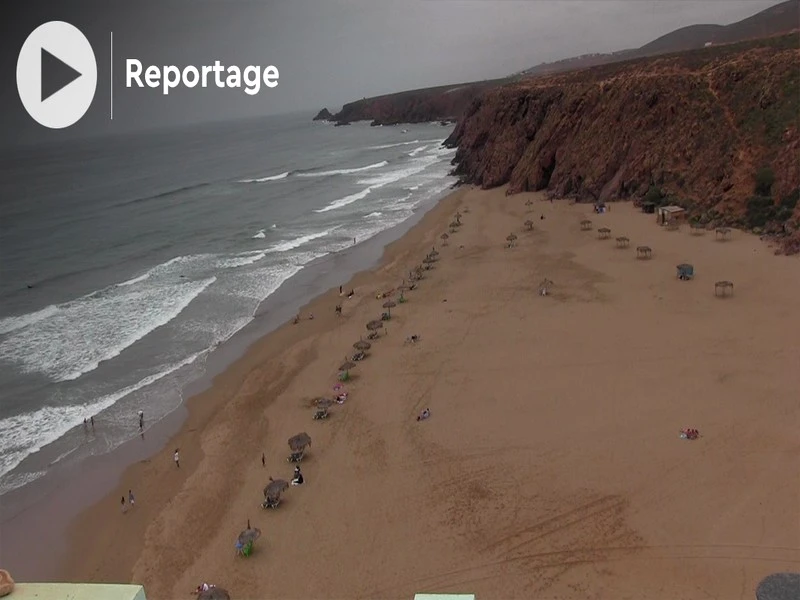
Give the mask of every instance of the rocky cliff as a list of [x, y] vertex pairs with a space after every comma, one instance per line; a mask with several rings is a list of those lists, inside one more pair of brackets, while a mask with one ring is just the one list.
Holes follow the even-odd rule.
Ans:
[[333, 120], [333, 116], [327, 108], [322, 108], [313, 119], [313, 121], [328, 121]]
[[340, 112], [333, 116], [333, 120], [342, 123], [369, 120], [372, 125], [394, 125], [402, 123], [416, 123], [456, 119], [478, 95], [487, 90], [509, 81], [508, 79], [503, 79], [421, 89], [363, 99], [345, 104]]
[[446, 144], [458, 148], [454, 161], [461, 180], [487, 188], [507, 184], [509, 193], [547, 189], [559, 196], [572, 196], [582, 200], [631, 199], [685, 205], [693, 218], [710, 225], [741, 225], [768, 234], [784, 236], [784, 248], [789, 252], [800, 250], [800, 79], [798, 37], [791, 35], [593, 68], [576, 72], [531, 79], [489, 90], [470, 104]]

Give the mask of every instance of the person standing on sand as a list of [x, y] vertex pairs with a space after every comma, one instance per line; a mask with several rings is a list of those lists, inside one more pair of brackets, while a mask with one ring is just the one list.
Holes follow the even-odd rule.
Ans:
[[130, 491], [129, 489], [128, 500], [129, 504], [132, 508], [133, 507], [135, 503], [135, 499], [131, 489]]
[[265, 467], [265, 453], [262, 453], [261, 461], [262, 463], [262, 467]]
[[127, 509], [126, 502], [124, 494], [121, 498], [121, 509], [123, 513], [126, 513]]
[[140, 410], [138, 413], [139, 421], [139, 428], [140, 432], [143, 431], [144, 419], [144, 415], [143, 411]]
[[174, 452], [174, 461], [176, 465], [177, 468], [180, 468], [180, 464], [179, 449], [176, 448]]
[[339, 288], [339, 295], [342, 296], [343, 294], [343, 286], [340, 285]]
[[94, 419], [92, 415], [90, 418], [90, 422], [92, 430], [94, 430]]

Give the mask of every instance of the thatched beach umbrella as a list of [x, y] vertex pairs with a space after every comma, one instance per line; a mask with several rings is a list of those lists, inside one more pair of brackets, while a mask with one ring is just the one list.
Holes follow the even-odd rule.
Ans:
[[265, 487], [263, 491], [265, 498], [277, 498], [284, 491], [289, 488], [289, 483], [285, 480], [281, 479], [277, 479], [277, 480], [270, 478], [270, 482]]
[[341, 372], [347, 372], [353, 368], [357, 365], [353, 362], [351, 361], [347, 361], [340, 365], [338, 370]]
[[379, 329], [383, 328], [383, 322], [380, 320], [372, 320], [366, 324], [366, 328], [370, 331], [376, 331]]
[[366, 341], [360, 340], [353, 344], [353, 348], [360, 351], [365, 351], [370, 349], [371, 348], [371, 344]]
[[514, 242], [517, 238], [517, 237], [513, 232], [506, 237], [506, 240], [509, 242], [508, 247], [512, 247]]
[[[243, 546], [253, 542], [259, 538], [261, 534], [261, 530], [258, 528], [249, 528], [244, 530], [239, 534], [238, 538], [238, 542]], [[265, 496], [268, 487], [269, 489], [269, 484], [265, 490]]]
[[449, 225], [451, 232], [458, 228], [461, 224], [460, 223], [456, 221], [452, 221]]
[[303, 450], [307, 446], [311, 446], [311, 438], [306, 432], [302, 432], [288, 439], [288, 444], [290, 448], [293, 452], [297, 452]]
[[336, 402], [332, 399], [328, 398], [321, 398], [316, 402], [316, 406], [319, 408], [326, 409], [324, 408], [329, 408]]
[[202, 591], [196, 596], [197, 600], [230, 600], [230, 596], [226, 589], [214, 586], [208, 589], [209, 590]]
[[439, 253], [434, 247], [431, 252], [430, 251], [429, 256], [434, 257], [438, 257], [439, 255]]
[[450, 238], [449, 237], [448, 233], [442, 233], [440, 237], [443, 240], [442, 245], [446, 245], [445, 246], [449, 243], [446, 241]]
[[427, 256], [422, 260], [423, 264], [428, 265], [434, 263], [435, 261], [434, 259], [428, 256]]
[[526, 220], [524, 223], [525, 228], [530, 231], [531, 230], [533, 229], [533, 225], [534, 225], [533, 221], [529, 220]]
[[382, 307], [388, 310], [388, 314], [391, 316], [391, 309], [397, 306], [396, 302], [395, 302], [391, 300], [387, 300], [387, 301], [383, 303]]

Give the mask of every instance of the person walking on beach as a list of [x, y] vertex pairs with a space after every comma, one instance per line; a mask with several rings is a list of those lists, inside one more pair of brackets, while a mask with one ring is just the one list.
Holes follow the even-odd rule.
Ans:
[[128, 499], [128, 500], [130, 507], [133, 507], [135, 503], [135, 499], [132, 490], [129, 490]]
[[177, 468], [180, 468], [180, 464], [179, 449], [176, 448], [174, 452], [174, 461], [176, 465]]
[[262, 452], [261, 463], [262, 461], [262, 467], [265, 467], [265, 453]]
[[143, 431], [144, 419], [144, 415], [143, 411], [140, 410], [138, 413], [139, 421], [139, 428], [140, 432]]
[[126, 502], [124, 494], [121, 498], [121, 509], [124, 514], [125, 512], [126, 514], [127, 510]]

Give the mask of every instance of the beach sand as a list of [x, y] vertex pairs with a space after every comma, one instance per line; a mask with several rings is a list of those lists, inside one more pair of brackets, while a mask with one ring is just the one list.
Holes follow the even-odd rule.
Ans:
[[[143, 582], [150, 600], [184, 597], [204, 580], [229, 589], [233, 598], [413, 598], [414, 592], [472, 592], [479, 598], [752, 598], [759, 579], [775, 571], [800, 569], [796, 306], [800, 291], [800, 261], [779, 256], [755, 237], [734, 231], [730, 241], [659, 228], [654, 219], [623, 203], [598, 216], [586, 205], [465, 188], [445, 198], [404, 237], [388, 247], [381, 266], [354, 278], [355, 298], [341, 301], [335, 289], [303, 309], [317, 318], [285, 326], [261, 340], [190, 404], [190, 418], [180, 434], [159, 454], [128, 469], [117, 490], [74, 523], [70, 531], [71, 558], [63, 568], [67, 580]], [[374, 292], [394, 288], [434, 244], [440, 259], [400, 306], [347, 385], [351, 397], [324, 421], [312, 421], [311, 398], [332, 393], [337, 367], [383, 309]], [[304, 430], [314, 439], [302, 465], [306, 483], [288, 490], [276, 511], [259, 508], [268, 476], [290, 479], [287, 438]], [[248, 521], [263, 531], [251, 557], [237, 557], [233, 543]], [[439, 237], [458, 209], [464, 225], [442, 246]], [[684, 261], [695, 265], [694, 281], [677, 281], [675, 266]], [[136, 507], [122, 515], [118, 500], [130, 487], [136, 492]], [[734, 281], [731, 297], [714, 297], [716, 280]], [[698, 428], [702, 437], [694, 442], [678, 438], [682, 427]], [[637, 260], [635, 247], [652, 246], [652, 260]], [[544, 277], [554, 282], [547, 297], [537, 293]], [[596, 229], [609, 226], [612, 239], [599, 241]], [[630, 237], [629, 248], [616, 248], [615, 236]], [[428, 406], [432, 417], [419, 423], [415, 415]], [[593, 220], [593, 231], [580, 231], [583, 217]], [[181, 450], [181, 469], [171, 461], [174, 448]], [[510, 249], [504, 240], [511, 231], [519, 237]], [[412, 333], [422, 337], [415, 345], [404, 342]], [[343, 317], [335, 317], [333, 307], [342, 301]]]

